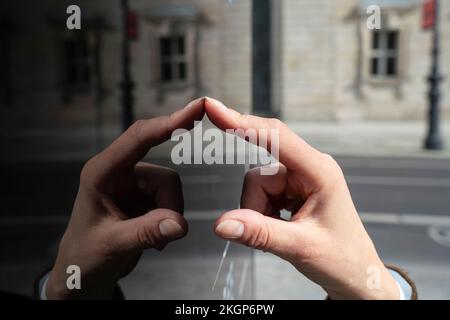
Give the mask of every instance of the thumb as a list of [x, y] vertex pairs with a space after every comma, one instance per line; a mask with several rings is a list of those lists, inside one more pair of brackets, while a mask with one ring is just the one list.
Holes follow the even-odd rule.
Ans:
[[188, 224], [182, 215], [172, 210], [166, 209], [156, 209], [142, 216], [120, 222], [114, 241], [117, 251], [140, 251], [151, 248], [160, 248], [168, 243], [184, 237], [188, 230]]
[[295, 254], [298, 235], [296, 231], [296, 224], [291, 222], [284, 221], [269, 217], [255, 211], [247, 209], [240, 209], [224, 213], [217, 221], [215, 225], [215, 231], [218, 236], [225, 239], [234, 241], [255, 249], [266, 251], [270, 252], [284, 259], [289, 260]]

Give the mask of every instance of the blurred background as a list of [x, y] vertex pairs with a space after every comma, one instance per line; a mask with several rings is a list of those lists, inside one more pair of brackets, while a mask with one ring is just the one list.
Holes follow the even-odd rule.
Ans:
[[[447, 78], [450, 73], [450, 0], [96, 0], [84, 1], [44, 0], [40, 1], [6, 0], [0, 3], [0, 198], [0, 291], [30, 296], [34, 279], [54, 260], [59, 239], [68, 220], [77, 190], [80, 170], [86, 160], [105, 147], [135, 120], [173, 112], [194, 98], [205, 95], [211, 96], [242, 112], [280, 118], [313, 146], [334, 156], [344, 169], [356, 206], [384, 261], [407, 269], [417, 283], [420, 299], [450, 299], [450, 82]], [[149, 252], [144, 255], [136, 270], [121, 283], [127, 297], [142, 299], [222, 299], [245, 298], [268, 299], [323, 299], [326, 294], [286, 263], [270, 255], [231, 245], [219, 273], [218, 285], [211, 291], [226, 243], [213, 235], [213, 221], [220, 213], [238, 205], [245, 168], [241, 166], [174, 166], [170, 159], [171, 143], [167, 143], [148, 154], [149, 161], [173, 167], [180, 172], [184, 185], [186, 216], [191, 225], [188, 237], [168, 247], [164, 253]], [[77, 5], [81, 11], [81, 29], [70, 30], [67, 25], [68, 5]], [[373, 4], [381, 9], [380, 29], [369, 28], [374, 11], [366, 11]]]

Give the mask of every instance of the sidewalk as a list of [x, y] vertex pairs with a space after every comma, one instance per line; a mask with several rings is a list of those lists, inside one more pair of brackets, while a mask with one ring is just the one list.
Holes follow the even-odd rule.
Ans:
[[[445, 145], [445, 150], [436, 152], [425, 151], [422, 146], [425, 138], [426, 128], [423, 122], [386, 122], [378, 121], [366, 122], [287, 122], [288, 126], [309, 143], [321, 151], [337, 156], [366, 156], [375, 157], [379, 156], [398, 157], [450, 159], [450, 122], [442, 123], [442, 135]], [[37, 160], [41, 161], [56, 160], [68, 161], [75, 160], [84, 161], [97, 153], [95, 142], [95, 129], [91, 124], [82, 127], [70, 128], [63, 128], [23, 130], [18, 135], [0, 136], [2, 160], [15, 162]], [[168, 158], [175, 142], [170, 142], [152, 150], [151, 154], [152, 158]], [[104, 146], [109, 145], [120, 133], [120, 129], [110, 126], [106, 126], [103, 134]], [[211, 126], [204, 124], [205, 129]]]
[[377, 156], [450, 159], [450, 122], [442, 123], [441, 131], [445, 149], [441, 151], [427, 151], [423, 149], [423, 143], [426, 136], [426, 125], [422, 122], [396, 122], [376, 121], [370, 122], [366, 121], [364, 122], [287, 122], [288, 126], [309, 143], [319, 150], [333, 155], [346, 156]]

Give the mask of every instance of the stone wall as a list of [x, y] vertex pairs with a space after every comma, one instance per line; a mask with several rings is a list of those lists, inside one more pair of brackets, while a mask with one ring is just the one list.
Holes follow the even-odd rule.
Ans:
[[[429, 72], [431, 33], [421, 30], [421, 8], [418, 4], [406, 10], [385, 12], [391, 27], [401, 30], [400, 54], [401, 74], [395, 82], [372, 82], [368, 72], [368, 50], [372, 33], [365, 27], [365, 18], [357, 14], [357, 0], [279, 0], [274, 3], [273, 60], [274, 106], [285, 120], [343, 120], [364, 119], [403, 120], [424, 118], [427, 106], [427, 84], [425, 79]], [[131, 0], [131, 7], [139, 13], [139, 38], [131, 46], [136, 116], [142, 118], [167, 113], [183, 106], [185, 102], [199, 95], [211, 95], [244, 112], [249, 112], [251, 105], [251, 0], [235, 0], [231, 6], [227, 0]], [[65, 8], [74, 1], [18, 1], [2, 4], [2, 12], [19, 12], [11, 17], [16, 29], [13, 34], [12, 80], [14, 96], [13, 106], [0, 108], [3, 128], [19, 129], [17, 123], [30, 123], [40, 127], [93, 123], [95, 119], [95, 106], [92, 95], [75, 97], [67, 104], [61, 98], [61, 54], [58, 42], [65, 31]], [[189, 71], [198, 74], [198, 82], [182, 88], [164, 90], [163, 96], [156, 80], [158, 72], [155, 68], [155, 49], [150, 40], [155, 37], [155, 23], [149, 18], [154, 7], [190, 5], [199, 11], [198, 33], [195, 47], [199, 63], [195, 70], [192, 65]], [[104, 0], [92, 1], [81, 0], [75, 1], [82, 9], [84, 18], [100, 16], [107, 22], [108, 30], [103, 33], [103, 47], [101, 58], [106, 94], [103, 106], [103, 117], [108, 125], [119, 127], [120, 109], [121, 51], [121, 13], [118, 1]], [[442, 0], [442, 63], [444, 76], [450, 75], [450, 0]], [[442, 86], [445, 115], [450, 119], [450, 80]]]

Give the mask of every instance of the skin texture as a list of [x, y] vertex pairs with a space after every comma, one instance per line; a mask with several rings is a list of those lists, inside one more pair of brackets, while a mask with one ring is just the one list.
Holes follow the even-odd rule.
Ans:
[[[332, 158], [312, 148], [280, 121], [242, 115], [211, 98], [202, 98], [192, 102], [185, 108], [169, 116], [137, 122], [105, 150], [87, 162], [81, 173], [80, 185], [69, 224], [60, 244], [57, 259], [50, 275], [46, 293], [49, 299], [111, 299], [117, 282], [133, 270], [143, 250], [153, 248], [161, 251], [169, 242], [180, 239], [187, 233], [188, 225], [183, 216], [183, 199], [181, 182], [177, 173], [169, 169], [140, 162], [151, 148], [169, 139], [172, 132], [179, 128], [192, 129], [194, 122], [202, 119], [205, 113], [219, 129], [279, 129], [280, 168], [275, 176], [263, 176], [258, 168], [247, 173], [242, 192], [241, 209], [224, 213], [214, 225], [217, 236], [254, 248], [270, 252], [293, 264], [299, 271], [324, 288], [332, 299], [399, 299], [399, 293], [396, 283], [382, 263], [355, 209], [341, 169]], [[82, 290], [68, 290], [66, 286], [66, 268], [73, 264], [80, 266]], [[367, 267], [377, 267], [380, 273], [381, 285], [378, 289], [369, 289]], [[293, 214], [291, 221], [280, 220], [280, 209], [290, 210]], [[275, 147], [268, 141], [268, 151]]]
[[[94, 299], [107, 299], [112, 297], [117, 281], [131, 272], [138, 261], [143, 250], [153, 248], [160, 250], [168, 243], [183, 237], [187, 233], [188, 225], [183, 216], [183, 203], [182, 186], [178, 174], [170, 169], [140, 162], [151, 148], [169, 139], [173, 131], [179, 128], [192, 129], [194, 122], [202, 119], [204, 115], [204, 98], [193, 101], [185, 108], [168, 116], [137, 122], [105, 150], [87, 162], [82, 171], [80, 179], [80, 185], [69, 224], [59, 246], [58, 255], [50, 276], [46, 291], [48, 299], [67, 299], [71, 298]], [[73, 263], [81, 268], [81, 280], [82, 290], [68, 290], [66, 284], [66, 268]]]
[[[342, 171], [333, 158], [314, 149], [278, 120], [244, 115], [226, 107], [218, 101], [208, 98], [205, 102], [205, 110], [211, 121], [220, 129], [254, 129], [279, 130], [279, 143], [278, 147], [280, 166], [276, 176], [263, 176], [260, 168], [254, 169], [247, 173], [244, 184], [241, 201], [241, 209], [224, 213], [215, 223], [215, 231], [218, 236], [258, 249], [270, 252], [288, 261], [307, 277], [324, 288], [332, 299], [399, 299], [399, 291], [395, 281], [383, 264], [356, 211]], [[370, 289], [367, 284], [369, 267], [379, 270], [381, 285], [376, 289]], [[293, 215], [291, 221], [280, 220], [280, 212], [283, 208], [291, 211]], [[274, 147], [268, 140], [269, 151]]]

